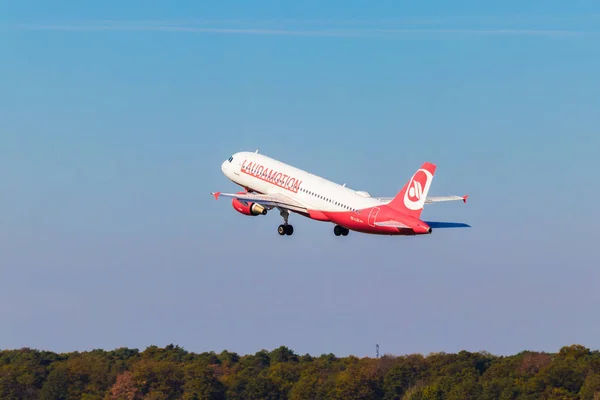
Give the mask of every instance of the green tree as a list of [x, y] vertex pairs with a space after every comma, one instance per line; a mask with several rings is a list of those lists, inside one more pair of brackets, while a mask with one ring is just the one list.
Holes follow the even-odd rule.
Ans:
[[384, 378], [383, 388], [385, 393], [384, 398], [386, 400], [399, 399], [405, 394], [407, 390], [419, 381], [422, 370], [419, 366], [410, 360], [401, 359], [401, 363], [394, 366], [388, 371]]
[[218, 380], [212, 368], [206, 366], [201, 363], [196, 362], [185, 367], [185, 379], [183, 399], [188, 400], [224, 400], [226, 389], [222, 382]]
[[277, 390], [279, 398], [287, 399], [291, 390], [300, 377], [299, 366], [294, 362], [291, 363], [287, 362], [278, 362], [271, 365], [268, 371], [268, 378], [275, 386]]
[[586, 378], [582, 387], [579, 393], [580, 400], [600, 400], [600, 373], [589, 373]]
[[98, 350], [60, 354], [29, 349], [0, 351], [0, 398], [7, 399], [99, 400], [204, 399], [347, 399], [421, 400], [436, 399], [530, 400], [539, 399], [600, 400], [600, 353], [577, 344], [563, 347], [556, 354], [526, 351], [512, 356], [496, 357], [484, 352], [435, 353], [428, 355], [385, 356], [379, 359], [336, 356], [332, 354], [298, 356], [286, 346], [242, 356], [228, 351], [195, 354], [175, 345], [164, 347], [150, 346], [142, 352], [136, 349], [119, 348], [112, 351]]
[[280, 346], [280, 347], [270, 352], [269, 354], [271, 363], [294, 362], [298, 362], [298, 357], [293, 351], [288, 348], [284, 346]]
[[376, 365], [369, 362], [358, 363], [353, 364], [343, 371], [337, 374], [335, 381], [335, 399], [371, 400], [380, 399], [383, 394], [382, 385], [383, 381], [377, 371]]
[[68, 372], [64, 365], [57, 365], [50, 372], [40, 392], [40, 400], [71, 400], [69, 396], [69, 389], [70, 385]]
[[181, 399], [184, 391], [185, 377], [181, 364], [170, 361], [156, 361], [152, 359], [143, 359], [134, 364], [132, 373], [134, 382], [139, 389], [144, 398], [160, 398], [163, 400], [170, 400]]

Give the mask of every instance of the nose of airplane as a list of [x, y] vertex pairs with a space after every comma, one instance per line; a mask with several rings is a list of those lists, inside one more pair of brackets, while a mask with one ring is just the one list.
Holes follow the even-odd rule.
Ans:
[[221, 168], [223, 173], [226, 174], [226, 170], [228, 162], [227, 160], [222, 163]]

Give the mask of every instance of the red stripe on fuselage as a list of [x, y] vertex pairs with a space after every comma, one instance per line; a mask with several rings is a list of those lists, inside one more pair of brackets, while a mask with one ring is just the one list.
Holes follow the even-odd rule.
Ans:
[[[360, 213], [352, 211], [330, 212], [323, 211], [321, 213], [327, 216], [331, 222], [342, 226], [354, 231], [364, 233], [388, 235], [411, 235], [428, 233], [429, 226], [419, 219], [400, 213], [384, 205], [360, 210]], [[377, 226], [374, 222], [381, 221], [388, 221], [390, 220], [397, 221], [409, 227], [407, 228], [402, 228], [387, 226]], [[371, 214], [374, 209], [378, 209], [376, 213]]]

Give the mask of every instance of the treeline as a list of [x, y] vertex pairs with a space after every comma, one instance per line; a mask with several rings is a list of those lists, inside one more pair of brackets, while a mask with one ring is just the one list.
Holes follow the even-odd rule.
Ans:
[[558, 353], [524, 352], [511, 356], [495, 356], [485, 352], [460, 352], [456, 354], [437, 353], [428, 355], [385, 356], [378, 358], [337, 357], [330, 353], [318, 357], [297, 354], [285, 347], [243, 356], [227, 351], [216, 354], [212, 352], [195, 354], [173, 344], [163, 348], [152, 346], [142, 351], [124, 348], [109, 351], [99, 350], [61, 354], [29, 349], [0, 351], [0, 399], [80, 400], [187, 399], [408, 399], [412, 400], [451, 399], [532, 399], [571, 399], [600, 400], [600, 353], [578, 345], [563, 347]]

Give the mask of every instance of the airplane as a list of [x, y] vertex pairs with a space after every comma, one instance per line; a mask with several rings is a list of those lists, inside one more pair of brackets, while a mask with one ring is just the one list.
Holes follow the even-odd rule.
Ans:
[[221, 170], [227, 178], [245, 190], [235, 193], [210, 192], [218, 200], [220, 196], [232, 198], [232, 205], [235, 210], [246, 216], [266, 215], [272, 209], [278, 209], [285, 223], [278, 226], [278, 235], [292, 235], [295, 229], [289, 222], [290, 213], [295, 213], [314, 220], [334, 223], [333, 233], [337, 236], [346, 236], [352, 231], [369, 234], [414, 236], [432, 233], [432, 229], [470, 227], [464, 223], [424, 221], [420, 219], [424, 205], [440, 202], [461, 200], [466, 203], [468, 195], [456, 196], [427, 197], [436, 168], [434, 164], [426, 161], [394, 197], [373, 197], [366, 191], [357, 191], [277, 160], [256, 152], [243, 151], [234, 154], [222, 163]]

